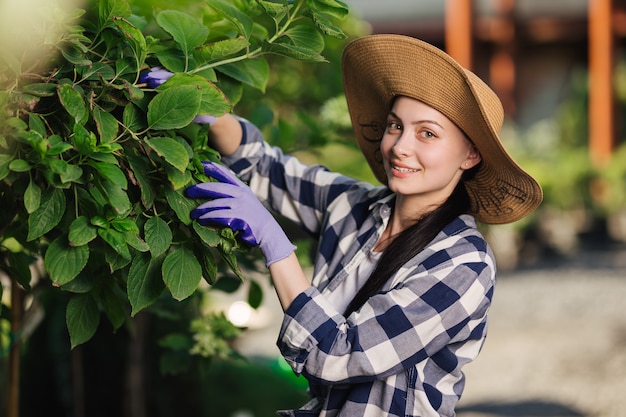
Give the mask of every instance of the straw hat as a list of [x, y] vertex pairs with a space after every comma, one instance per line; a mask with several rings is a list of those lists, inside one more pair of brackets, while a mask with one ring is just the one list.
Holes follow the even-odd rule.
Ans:
[[473, 142], [480, 152], [482, 161], [475, 175], [465, 183], [472, 205], [471, 212], [479, 222], [496, 224], [507, 223], [519, 220], [534, 210], [542, 202], [542, 190], [539, 184], [514, 161], [504, 148], [498, 134], [503, 122], [503, 111], [501, 102], [494, 92], [472, 72], [463, 68], [447, 54], [431, 45], [411, 37], [399, 35], [369, 35], [351, 42], [345, 49], [343, 55], [343, 80], [348, 107], [359, 146], [377, 179], [383, 183], [387, 181], [379, 147], [394, 97], [405, 96], [419, 100], [441, 112], [456, 124]]

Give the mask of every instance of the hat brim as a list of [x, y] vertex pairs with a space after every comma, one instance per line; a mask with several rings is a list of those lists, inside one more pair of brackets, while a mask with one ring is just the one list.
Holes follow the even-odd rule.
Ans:
[[461, 66], [443, 51], [427, 43], [411, 37], [400, 35], [369, 35], [351, 42], [344, 50], [342, 63], [344, 88], [349, 111], [358, 144], [377, 179], [386, 185], [387, 179], [379, 146], [385, 129], [387, 117], [395, 97], [404, 96], [419, 100], [441, 112], [456, 124], [469, 137], [479, 150], [482, 160], [476, 175], [464, 182], [471, 201], [471, 213], [478, 221], [495, 224], [508, 223], [518, 220], [529, 214], [541, 203], [543, 194], [540, 185], [514, 161], [505, 149], [497, 133], [502, 126], [503, 114], [501, 102], [492, 90], [474, 74]]

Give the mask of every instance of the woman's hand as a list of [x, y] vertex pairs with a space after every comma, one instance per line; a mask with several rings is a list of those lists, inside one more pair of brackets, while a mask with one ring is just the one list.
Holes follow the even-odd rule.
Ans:
[[258, 246], [265, 257], [267, 266], [286, 258], [294, 251], [295, 247], [290, 241], [278, 223], [253, 193], [247, 185], [242, 182], [230, 171], [221, 165], [210, 162], [204, 162], [205, 174], [221, 182], [208, 182], [195, 185], [187, 188], [187, 195], [192, 198], [202, 198], [211, 200], [200, 205], [191, 212], [191, 217], [204, 225], [208, 224], [229, 227], [234, 231], [238, 231], [241, 240], [253, 246]]

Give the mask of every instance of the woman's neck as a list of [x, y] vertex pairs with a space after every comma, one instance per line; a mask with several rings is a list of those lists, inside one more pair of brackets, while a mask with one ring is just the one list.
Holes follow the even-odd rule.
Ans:
[[435, 209], [436, 205], [428, 206], [421, 206], [413, 200], [409, 201], [398, 194], [396, 198], [392, 214], [386, 227], [376, 245], [373, 251], [383, 251], [393, 240], [397, 236], [405, 230], [413, 225], [427, 213]]

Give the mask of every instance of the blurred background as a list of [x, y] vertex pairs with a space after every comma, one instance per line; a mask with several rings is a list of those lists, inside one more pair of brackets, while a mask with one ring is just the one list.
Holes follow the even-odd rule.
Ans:
[[[458, 410], [458, 416], [553, 416], [618, 417], [626, 415], [626, 315], [622, 309], [626, 288], [626, 127], [622, 118], [626, 111], [626, 1], [616, 0], [349, 0], [350, 16], [340, 24], [349, 37], [345, 40], [328, 39], [325, 53], [329, 63], [314, 64], [275, 59], [273, 77], [265, 94], [248, 90], [235, 111], [260, 126], [269, 141], [311, 163], [320, 163], [349, 175], [375, 181], [354, 144], [342, 90], [340, 63], [341, 52], [347, 41], [368, 33], [399, 33], [423, 39], [443, 49], [486, 81], [503, 100], [506, 116], [502, 139], [516, 160], [544, 186], [544, 204], [529, 217], [512, 225], [483, 228], [495, 252], [500, 270], [487, 342], [479, 358], [467, 367], [467, 386]], [[88, 344], [69, 351], [63, 309], [57, 305], [54, 292], [40, 294], [39, 323], [24, 348], [22, 416], [175, 416], [256, 417], [274, 415], [275, 409], [296, 407], [306, 401], [306, 382], [292, 375], [274, 347], [282, 312], [262, 267], [256, 272], [252, 258], [246, 283], [225, 275], [203, 299], [204, 308], [222, 312], [244, 330], [231, 345], [240, 356], [213, 359], [208, 366], [195, 367], [180, 363], [185, 372], [160, 373], [164, 359], [175, 362], [176, 355], [163, 340], [164, 335], [189, 321], [184, 312], [194, 313], [197, 301], [191, 300], [171, 308], [179, 313], [155, 312], [162, 320], [152, 325], [143, 345], [134, 350], [127, 347], [135, 336], [129, 328], [114, 334], [105, 325]], [[125, 399], [127, 368], [137, 351], [147, 368], [144, 415], [127, 408]], [[162, 1], [134, 0], [132, 6], [149, 14], [152, 8], [191, 9], [194, 2], [187, 0]], [[249, 305], [250, 281], [263, 288], [264, 299], [256, 310]], [[305, 265], [313, 243], [293, 231], [298, 241], [299, 255]], [[139, 314], [137, 320], [151, 320], [148, 314]]]

